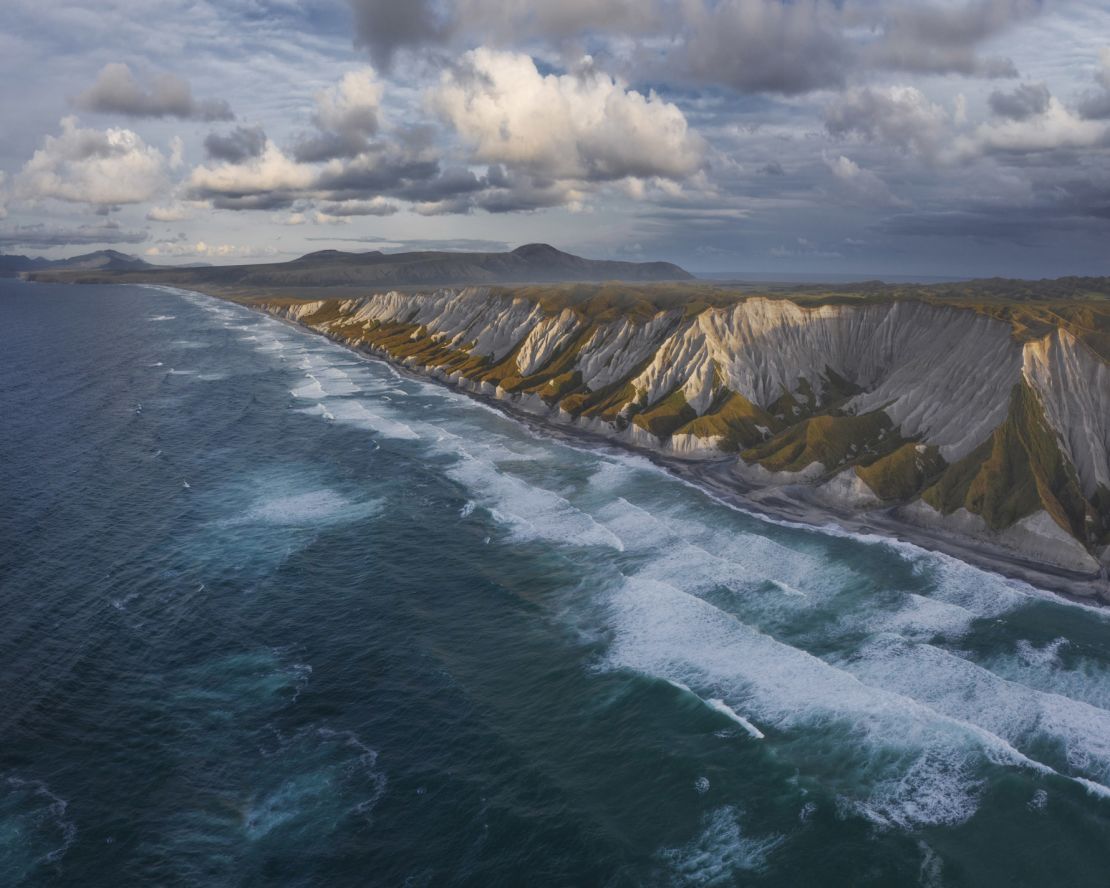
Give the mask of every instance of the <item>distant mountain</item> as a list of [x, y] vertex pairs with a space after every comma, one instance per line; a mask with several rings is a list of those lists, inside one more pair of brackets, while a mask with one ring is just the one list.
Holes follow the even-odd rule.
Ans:
[[0, 275], [12, 275], [24, 272], [52, 270], [100, 270], [115, 271], [136, 270], [156, 267], [140, 258], [108, 249], [59, 260], [51, 260], [39, 257], [29, 257], [21, 255], [0, 255]]
[[[667, 262], [633, 262], [585, 259], [544, 244], [528, 244], [510, 252], [448, 252], [426, 251], [388, 254], [377, 251], [354, 253], [331, 250], [314, 252], [288, 262], [278, 263], [198, 268], [157, 268], [144, 263], [139, 267], [100, 266], [89, 270], [118, 272], [110, 280], [154, 282], [181, 285], [217, 285], [253, 287], [390, 286], [412, 285], [427, 286], [620, 280], [637, 282], [692, 279], [692, 275], [678, 266]], [[92, 280], [87, 275], [64, 275], [65, 280]], [[50, 268], [50, 272], [76, 269]]]

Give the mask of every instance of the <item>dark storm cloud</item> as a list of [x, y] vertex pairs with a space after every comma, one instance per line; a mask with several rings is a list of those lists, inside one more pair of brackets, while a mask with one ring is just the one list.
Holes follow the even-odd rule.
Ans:
[[307, 163], [323, 162], [335, 159], [354, 158], [368, 150], [371, 146], [366, 137], [360, 133], [348, 131], [349, 132], [322, 132], [303, 134], [297, 138], [293, 146], [293, 156], [298, 162]]
[[490, 189], [477, 196], [473, 202], [475, 207], [495, 214], [532, 211], [540, 209], [562, 206], [567, 203], [567, 194], [561, 189], [553, 186], [541, 187], [529, 187], [525, 185], [519, 185], [515, 187]]
[[5, 229], [0, 229], [0, 248], [17, 247], [36, 249], [45, 249], [49, 247], [106, 244], [135, 244], [145, 242], [148, 238], [147, 231], [127, 230], [114, 223], [106, 223], [101, 225], [88, 225], [75, 228], [60, 228], [37, 224], [28, 225]]
[[102, 68], [93, 84], [74, 99], [75, 106], [82, 110], [133, 117], [161, 118], [168, 117], [209, 121], [234, 120], [234, 115], [226, 101], [218, 99], [199, 100], [194, 98], [188, 83], [175, 75], [165, 73], [157, 75], [149, 89], [142, 86], [135, 80], [129, 67], [125, 64], [111, 63]]
[[537, 7], [503, 0], [414, 0], [405, 4], [386, 0], [349, 0], [355, 15], [356, 41], [367, 48], [376, 65], [388, 70], [397, 51], [446, 45], [463, 50], [476, 45], [538, 43], [560, 52], [568, 49], [567, 38], [625, 38], [631, 35], [657, 39], [633, 53], [625, 73], [633, 79], [658, 79], [724, 86], [740, 92], [794, 94], [835, 87], [870, 69], [986, 77], [1016, 77], [1018, 72], [1010, 58], [980, 56], [979, 45], [1041, 10], [1041, 0], [965, 0], [961, 3], [915, 0], [847, 4], [836, 0], [797, 3], [778, 0], [689, 0], [685, 3], [569, 0], [559, 5]]
[[395, 53], [402, 48], [411, 48], [442, 42], [448, 34], [448, 28], [441, 13], [431, 0], [349, 0], [354, 13], [356, 43], [366, 47], [376, 66], [383, 70], [389, 70]]
[[1086, 92], [1079, 106], [1079, 111], [1082, 117], [1093, 120], [1103, 120], [1110, 119], [1110, 45], [1102, 50], [1100, 63], [1100, 67], [1095, 76], [1096, 88]]
[[320, 211], [326, 215], [342, 218], [365, 216], [386, 216], [393, 215], [401, 209], [395, 204], [379, 199], [370, 199], [368, 200], [353, 200], [337, 202], [325, 202], [318, 205]]
[[379, 109], [383, 88], [375, 73], [368, 69], [348, 72], [335, 86], [316, 94], [316, 107], [311, 119], [316, 131], [301, 134], [294, 143], [293, 156], [299, 163], [314, 163], [337, 159], [351, 159], [380, 146], [374, 146], [371, 140], [379, 131]]
[[265, 148], [266, 134], [261, 126], [245, 127], [241, 126], [224, 133], [211, 132], [203, 141], [208, 158], [233, 163], [240, 163], [248, 159], [260, 156]]
[[278, 190], [250, 193], [242, 193], [230, 191], [218, 192], [194, 189], [190, 196], [195, 199], [208, 200], [215, 209], [240, 211], [245, 210], [277, 210], [288, 209], [304, 197], [300, 192]]
[[992, 92], [989, 98], [989, 104], [995, 115], [1015, 120], [1024, 120], [1043, 113], [1048, 109], [1051, 97], [1048, 87], [1042, 83], [1027, 83], [1018, 85], [1014, 90], [1006, 92], [998, 90]]
[[739, 0], [717, 5], [689, 4], [682, 51], [677, 54], [687, 75], [698, 81], [721, 84], [743, 92], [773, 92], [793, 94], [842, 85], [856, 60], [856, 50], [844, 34], [841, 10], [832, 3], [769, 3], [764, 0]]
[[1009, 206], [981, 207], [956, 210], [897, 214], [881, 220], [872, 227], [880, 233], [896, 237], [968, 239], [986, 243], [1006, 243], [1032, 247], [1043, 244], [1048, 237], [1069, 232], [1092, 232], [1092, 222], [1099, 227], [1110, 220], [1110, 189], [1100, 191], [1092, 188], [1089, 182], [1072, 182], [1073, 193], [1056, 191], [1037, 204], [1020, 208]]
[[1033, 220], [1011, 214], [959, 211], [950, 211], [898, 214], [879, 221], [874, 227], [883, 234], [900, 237], [970, 238], [980, 240], [996, 241], [1003, 240], [1030, 245], [1038, 227]]
[[875, 66], [917, 73], [955, 73], [987, 77], [1014, 77], [1019, 73], [1011, 59], [998, 57], [981, 58], [976, 51], [979, 45], [1020, 21], [1039, 13], [1043, 7], [1041, 0], [972, 0], [958, 4], [914, 1], [872, 6], [876, 23], [882, 30], [882, 36], [869, 51], [870, 60]]
[[364, 155], [338, 169], [325, 169], [315, 182], [314, 190], [327, 193], [328, 197], [334, 200], [356, 199], [385, 194], [392, 195], [418, 182], [429, 180], [437, 176], [440, 170], [438, 160], [411, 159], [403, 157], [388, 157], [380, 158]]
[[1034, 191], [1059, 214], [1102, 220], [1110, 220], [1110, 175], [1104, 172], [1099, 174], [1091, 174], [1085, 177], [1070, 177], [1042, 182], [1034, 184]]
[[435, 202], [470, 194], [485, 189], [489, 183], [466, 168], [454, 167], [445, 170], [436, 177], [413, 180], [392, 191], [392, 195], [414, 202]]
[[1097, 93], [1089, 93], [1081, 102], [1079, 106], [1080, 115], [1084, 118], [1090, 120], [1110, 120], [1110, 90]]
[[437, 239], [409, 239], [397, 240], [374, 236], [365, 236], [361, 237], [310, 237], [306, 240], [351, 243], [358, 243], [372, 245], [382, 245], [385, 252], [392, 252], [422, 250], [445, 251], [494, 252], [505, 252], [512, 246], [505, 241], [467, 238]]

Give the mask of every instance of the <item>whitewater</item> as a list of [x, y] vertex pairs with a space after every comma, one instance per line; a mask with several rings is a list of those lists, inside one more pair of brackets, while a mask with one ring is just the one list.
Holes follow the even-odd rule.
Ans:
[[1110, 868], [1110, 614], [894, 540], [768, 521], [732, 508], [630, 453], [548, 438], [488, 406], [245, 308], [189, 292], [140, 287], [65, 287], [0, 281], [0, 406], [3, 410], [0, 550], [0, 880], [6, 884], [515, 884], [680, 885], [1104, 885]]

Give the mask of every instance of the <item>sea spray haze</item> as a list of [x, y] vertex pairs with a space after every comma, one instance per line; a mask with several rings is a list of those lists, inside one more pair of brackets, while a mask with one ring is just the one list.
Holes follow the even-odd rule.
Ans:
[[1103, 886], [1110, 866], [1110, 635], [1105, 614], [906, 544], [772, 523], [730, 509], [634, 455], [548, 439], [474, 401], [241, 307], [185, 292], [114, 286], [75, 288], [0, 281], [0, 409], [0, 663], [0, 882], [25, 885], [462, 884], [623, 884]]

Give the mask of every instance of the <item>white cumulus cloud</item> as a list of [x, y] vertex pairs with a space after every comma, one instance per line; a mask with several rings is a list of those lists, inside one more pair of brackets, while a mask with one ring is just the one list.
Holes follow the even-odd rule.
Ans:
[[883, 180], [875, 173], [861, 167], [854, 161], [843, 155], [835, 157], [826, 157], [825, 162], [832, 173], [840, 191], [854, 202], [871, 205], [886, 206], [905, 206], [904, 202], [895, 196]]
[[81, 128], [76, 118], [68, 117], [61, 121], [62, 133], [57, 136], [46, 135], [43, 143], [23, 168], [16, 183], [16, 195], [29, 201], [50, 198], [66, 202], [105, 206], [140, 203], [149, 200], [166, 187], [167, 159], [160, 150], [145, 143], [139, 135], [129, 129], [113, 128], [102, 130]]
[[652, 92], [645, 95], [595, 68], [587, 57], [578, 70], [565, 74], [542, 74], [528, 54], [479, 48], [465, 54], [461, 67], [443, 74], [440, 84], [430, 91], [430, 104], [473, 149], [475, 162], [499, 163], [538, 175], [562, 179], [609, 181], [627, 177], [681, 179], [691, 175], [701, 167], [704, 146], [701, 138], [691, 130], [681, 109]]
[[162, 206], [153, 206], [146, 214], [146, 219], [150, 221], [161, 222], [173, 222], [186, 220], [192, 218], [192, 213], [189, 208], [180, 203], [175, 202], [170, 204]]
[[1041, 113], [1022, 119], [1001, 119], [981, 124], [968, 136], [961, 137], [954, 145], [956, 155], [964, 158], [987, 154], [1027, 154], [1064, 149], [1079, 149], [1110, 146], [1110, 126], [1101, 121], [1086, 119], [1074, 113], [1052, 96]]
[[210, 166], [199, 166], [193, 169], [188, 180], [188, 189], [202, 199], [213, 199], [217, 204], [233, 208], [267, 208], [282, 200], [284, 195], [301, 192], [314, 186], [318, 171], [314, 167], [302, 164], [289, 157], [268, 140], [260, 155], [237, 163], [228, 162]]
[[380, 105], [384, 89], [371, 68], [364, 69], [347, 72], [337, 84], [316, 94], [316, 106], [312, 120], [318, 131], [303, 137], [296, 146], [295, 157], [302, 161], [319, 161], [342, 157], [354, 157], [370, 148], [369, 138], [378, 132]]
[[944, 143], [951, 121], [949, 114], [942, 106], [932, 102], [915, 86], [897, 85], [884, 88], [872, 87], [857, 88], [845, 92], [825, 109], [825, 126], [833, 136], [855, 136], [870, 141], [877, 141], [926, 156], [933, 156]]
[[145, 255], [151, 257], [195, 257], [215, 259], [240, 258], [256, 258], [276, 256], [278, 251], [270, 246], [262, 247], [248, 246], [223, 243], [211, 243], [201, 240], [194, 242], [165, 241], [154, 245], [144, 251]]

